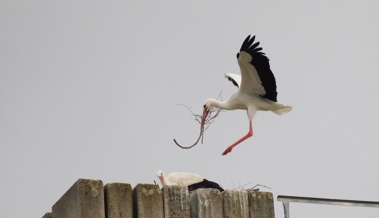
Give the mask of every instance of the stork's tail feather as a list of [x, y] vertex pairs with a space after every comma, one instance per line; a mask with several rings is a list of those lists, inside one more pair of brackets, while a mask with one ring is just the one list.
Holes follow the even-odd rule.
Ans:
[[292, 110], [292, 106], [279, 104], [277, 102], [275, 109], [274, 109], [271, 111], [278, 115], [282, 115], [283, 114], [291, 111]]

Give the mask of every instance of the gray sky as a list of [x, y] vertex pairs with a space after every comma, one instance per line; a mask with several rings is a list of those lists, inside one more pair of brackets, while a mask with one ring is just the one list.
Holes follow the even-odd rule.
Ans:
[[[359, 0], [349, 1], [245, 1], [222, 3], [218, 1], [115, 1], [111, 2], [75, 1], [4, 1], [0, 2], [0, 187], [0, 217], [41, 217], [78, 178], [100, 179], [105, 183], [122, 182], [133, 184], [158, 182], [155, 172], [160, 168], [167, 173], [174, 171], [186, 171], [198, 173], [230, 190], [248, 182], [247, 189], [257, 183], [271, 187], [275, 195], [276, 217], [283, 217], [283, 208], [276, 198], [277, 194], [379, 201], [378, 144], [377, 137], [379, 133], [378, 72], [379, 26], [378, 1]], [[292, 105], [293, 111], [280, 117], [270, 112], [258, 112], [253, 121], [254, 136], [238, 146], [228, 156], [220, 156], [225, 148], [248, 132], [248, 119], [245, 111], [224, 111], [206, 132], [204, 142], [191, 150], [182, 150], [173, 143], [173, 138], [184, 144], [191, 144], [196, 138], [200, 127], [185, 108], [175, 103], [181, 103], [191, 107], [193, 112], [201, 114], [204, 99], [217, 96], [222, 91], [224, 99], [237, 89], [223, 77], [224, 73], [240, 73], [235, 57], [245, 37], [250, 34], [256, 35], [268, 57], [277, 81], [279, 102]], [[379, 217], [379, 210], [372, 208], [355, 208], [292, 204], [291, 218], [304, 217]]]

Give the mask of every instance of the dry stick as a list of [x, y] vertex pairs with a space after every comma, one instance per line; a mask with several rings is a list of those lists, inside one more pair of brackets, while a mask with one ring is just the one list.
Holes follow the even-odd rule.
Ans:
[[[259, 187], [264, 187], [270, 189], [272, 188], [269, 187], [264, 185], [258, 184], [257, 184], [251, 188], [245, 190], [250, 191], [258, 190], [260, 189], [255, 187], [261, 186]], [[246, 186], [252, 183], [253, 182], [250, 182], [246, 183], [235, 188], [233, 189], [237, 189], [242, 188], [242, 189]]]
[[[174, 140], [175, 144], [181, 148], [184, 149], [189, 149], [197, 145], [201, 138], [201, 143], [203, 143], [203, 138], [204, 132], [210, 125], [219, 114], [221, 110], [222, 109], [213, 109], [213, 107], [209, 113], [209, 116], [205, 119], [204, 124], [201, 123], [198, 118], [202, 118], [202, 116], [194, 114], [191, 112], [196, 118], [196, 119], [200, 124], [200, 133], [198, 138], [195, 142], [195, 143], [190, 146], [184, 147], [186, 146], [181, 146], [176, 140], [175, 138]], [[213, 116], [211, 116], [212, 112], [215, 112], [216, 110], [216, 114]], [[205, 124], [207, 126], [204, 128]], [[187, 108], [188, 110], [188, 107]]]
[[251, 188], [245, 190], [250, 191], [258, 190], [260, 189], [255, 187], [260, 187], [258, 186], [263, 187], [270, 189], [272, 188], [269, 187], [264, 185], [258, 184], [257, 184]]
[[[217, 108], [212, 108], [209, 113], [209, 116], [205, 118], [204, 123], [205, 124], [201, 123], [202, 117], [201, 115], [195, 114], [191, 111], [191, 108], [183, 104], [179, 104], [177, 105], [181, 105], [187, 108], [192, 114], [195, 118], [195, 119], [200, 125], [200, 131], [198, 139], [195, 142], [195, 143], [190, 146], [184, 147], [186, 146], [182, 146], [174, 139], [175, 144], [181, 148], [184, 149], [189, 149], [197, 145], [201, 138], [201, 143], [203, 143], [204, 132], [211, 124], [219, 114], [221, 111], [221, 109]], [[222, 101], [222, 95], [221, 97], [222, 92], [221, 91], [217, 99], [221, 98]], [[216, 112], [217, 113], [213, 116], [210, 115], [214, 112]]]
[[190, 146], [186, 147], [185, 146], [181, 146], [176, 140], [176, 139], [173, 140], [177, 146], [178, 146], [183, 149], [189, 149], [193, 147], [198, 144], [198, 143], [200, 139], [201, 137], [202, 139], [204, 128], [202, 127], [200, 131], [199, 137], [198, 138], [194, 144]]
[[[200, 128], [200, 133], [198, 138], [194, 144], [190, 146], [186, 147], [180, 145], [176, 140], [175, 138], [174, 140], [175, 144], [181, 148], [184, 149], [189, 149], [193, 147], [199, 142], [200, 138], [202, 138], [202, 136], [204, 131], [204, 127], [202, 124]], [[183, 104], [177, 104], [180, 105], [185, 106], [192, 114], [195, 117], [196, 121], [200, 123], [201, 125], [201, 121], [199, 121], [199, 116], [201, 119], [201, 116], [193, 113], [188, 106], [187, 106]]]
[[[218, 109], [212, 108], [210, 112], [208, 117], [205, 122], [206, 128], [205, 126], [204, 131], [207, 130], [207, 129], [214, 120], [219, 114], [222, 110], [217, 108]], [[200, 124], [201, 124], [201, 122], [202, 116], [194, 113], [191, 111], [191, 107], [189, 107], [183, 104], [175, 103], [178, 105], [186, 107], [189, 112], [194, 116], [196, 121]], [[209, 116], [213, 113], [211, 112], [214, 112], [217, 111], [215, 115], [213, 116]]]

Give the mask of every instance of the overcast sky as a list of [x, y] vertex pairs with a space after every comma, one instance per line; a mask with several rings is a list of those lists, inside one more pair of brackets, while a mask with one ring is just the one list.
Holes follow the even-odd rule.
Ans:
[[[275, 211], [278, 218], [284, 217], [281, 203], [276, 201], [276, 195], [289, 195], [379, 201], [379, 139], [378, 93], [379, 5], [377, 0], [277, 1], [207, 1], [109, 1], [105, 2], [83, 1], [18, 1], [2, 0], [0, 7], [0, 217], [42, 217], [78, 178], [99, 179], [106, 183], [119, 182], [135, 184], [159, 181], [155, 173], [160, 169], [167, 173], [175, 171], [194, 172], [219, 183], [227, 190], [251, 182], [243, 188], [250, 188], [258, 183], [271, 187], [275, 197]], [[177, 104], [184, 104], [200, 115], [205, 99], [218, 96], [221, 91], [224, 100], [237, 89], [223, 77], [224, 73], [240, 73], [235, 55], [248, 34], [254, 34], [268, 57], [277, 81], [279, 103], [293, 105], [293, 112], [280, 116], [267, 112], [258, 112], [253, 121], [254, 136], [239, 145], [228, 156], [220, 156], [224, 149], [248, 132], [248, 119], [245, 111], [228, 111], [222, 113], [205, 133], [204, 142], [189, 150], [182, 150], [173, 143], [173, 137], [183, 144], [191, 144], [198, 137], [199, 126], [186, 108]], [[340, 217], [379, 217], [379, 209], [291, 204], [291, 218]]]

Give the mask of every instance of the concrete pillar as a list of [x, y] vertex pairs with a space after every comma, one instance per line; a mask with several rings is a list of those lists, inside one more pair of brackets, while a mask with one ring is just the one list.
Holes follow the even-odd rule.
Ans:
[[193, 218], [223, 218], [223, 200], [222, 195], [220, 191], [216, 189], [197, 189], [197, 190], [193, 192], [190, 198], [190, 217]]
[[275, 218], [274, 209], [273, 194], [270, 192], [248, 191], [249, 210], [250, 218]]
[[41, 218], [52, 218], [52, 214], [49, 212], [48, 213], [44, 213], [46, 214]]
[[181, 218], [190, 218], [190, 212], [189, 197], [188, 188], [183, 186], [166, 186], [161, 190], [163, 190], [164, 208], [164, 214], [166, 218], [172, 218], [170, 217]]
[[122, 183], [109, 183], [111, 184], [106, 184], [104, 188], [105, 202], [105, 217], [108, 218], [133, 218], [133, 212], [132, 193], [132, 189], [130, 184]]
[[226, 190], [223, 192], [224, 212], [224, 218], [249, 218], [248, 196], [248, 195], [246, 190]]
[[138, 184], [133, 190], [133, 208], [134, 218], [164, 218], [163, 209], [163, 197], [162, 192], [157, 185], [151, 184]]
[[105, 218], [104, 205], [104, 200], [103, 183], [99, 180], [79, 179], [52, 207], [52, 217], [55, 218]]

